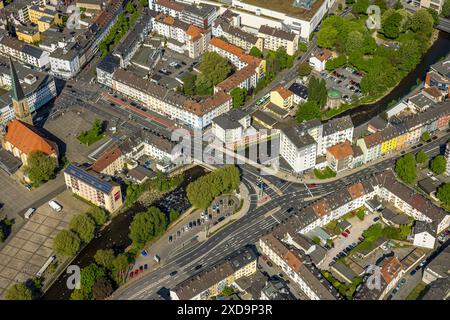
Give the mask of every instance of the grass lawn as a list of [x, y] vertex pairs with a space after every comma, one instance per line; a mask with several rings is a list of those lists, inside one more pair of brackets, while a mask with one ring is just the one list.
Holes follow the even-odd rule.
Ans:
[[314, 172], [315, 177], [319, 179], [326, 179], [331, 178], [336, 176], [336, 173], [329, 167], [324, 168], [326, 169], [321, 170], [315, 169]]
[[426, 287], [428, 285], [424, 284], [426, 283], [420, 282], [409, 294], [406, 298], [406, 300], [418, 300], [418, 298], [419, 298]]

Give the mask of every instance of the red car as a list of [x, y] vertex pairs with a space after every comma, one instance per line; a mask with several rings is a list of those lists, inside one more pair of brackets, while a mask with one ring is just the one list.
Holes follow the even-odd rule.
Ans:
[[131, 279], [132, 277], [133, 279], [134, 273], [132, 270], [129, 275]]
[[267, 256], [263, 255], [262, 258], [264, 261], [267, 261]]
[[345, 237], [348, 237], [348, 234], [346, 232], [342, 232], [341, 235]]
[[317, 186], [316, 184], [309, 184], [308, 186], [309, 188], [313, 188]]

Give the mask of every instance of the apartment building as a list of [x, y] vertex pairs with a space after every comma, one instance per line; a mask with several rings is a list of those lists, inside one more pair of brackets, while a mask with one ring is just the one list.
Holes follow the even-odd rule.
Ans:
[[80, 50], [76, 43], [69, 46], [62, 48], [58, 48], [51, 53], [49, 58], [51, 69], [52, 74], [59, 77], [66, 79], [70, 79], [76, 76], [81, 69], [82, 63], [80, 55]]
[[354, 152], [351, 143], [348, 141], [344, 141], [346, 142], [339, 143], [327, 149], [326, 156], [327, 161], [328, 165], [331, 169], [337, 173], [349, 169], [353, 168], [353, 164]]
[[37, 28], [28, 26], [21, 26], [16, 28], [16, 35], [18, 40], [30, 44], [37, 43], [39, 42], [41, 38], [40, 33]]
[[325, 70], [326, 62], [330, 60], [332, 57], [332, 53], [330, 50], [326, 49], [317, 49], [309, 59], [309, 63], [313, 68], [315, 70], [318, 72], [321, 72]]
[[194, 25], [189, 24], [171, 16], [161, 14], [156, 16], [153, 22], [153, 30], [168, 39], [168, 48], [181, 53], [187, 53], [188, 56], [195, 59], [205, 52], [207, 49], [207, 44], [211, 38], [211, 34], [210, 30], [200, 28]]
[[142, 103], [151, 110], [172, 119], [176, 119], [181, 121], [192, 128], [201, 129], [209, 126], [214, 118], [230, 110], [232, 98], [227, 94], [223, 92], [218, 92], [211, 96], [199, 102], [192, 100], [187, 97], [147, 80], [143, 79], [129, 71], [119, 69], [114, 72], [112, 83], [112, 88], [125, 95]]
[[228, 112], [221, 115], [213, 119], [212, 124], [212, 132], [215, 137], [225, 144], [231, 144], [236, 143], [242, 140], [245, 136], [246, 130], [250, 128], [251, 122], [251, 115], [245, 112], [240, 109], [233, 109]]
[[[29, 69], [18, 64], [16, 66], [17, 74], [29, 108], [30, 112], [34, 112], [57, 96], [57, 92], [54, 78], [45, 73]], [[15, 118], [15, 115], [10, 92], [6, 92], [0, 96], [0, 127], [5, 127], [7, 123]], [[12, 85], [9, 65], [4, 62], [0, 62], [0, 86], [4, 88]]]
[[125, 163], [124, 159], [126, 158], [119, 147], [115, 147], [110, 150], [108, 150], [97, 159], [91, 167], [92, 170], [100, 174], [108, 175], [113, 176], [122, 171], [124, 167]]
[[215, 91], [221, 90], [227, 92], [227, 93], [236, 87], [243, 88], [248, 90], [256, 86], [258, 81], [265, 76], [266, 68], [265, 60], [248, 55], [243, 49], [226, 42], [219, 38], [212, 38], [209, 42], [208, 47], [208, 51], [217, 53], [231, 62], [238, 70], [232, 75], [216, 86]]
[[340, 118], [334, 118], [327, 122], [323, 124], [323, 132], [322, 136], [321, 143], [319, 143], [321, 147], [318, 151], [318, 155], [323, 155], [327, 152], [325, 151], [332, 146], [345, 141], [349, 141], [352, 142], [353, 137], [354, 127], [350, 116], [345, 116]]
[[120, 185], [112, 181], [108, 181], [102, 176], [92, 170], [83, 167], [76, 163], [71, 163], [65, 168], [64, 172], [65, 182], [68, 190], [100, 207], [101, 207], [112, 213], [117, 211], [122, 206], [122, 197]]
[[302, 130], [297, 126], [293, 126], [291, 127], [280, 129], [280, 154], [288, 163], [296, 173], [302, 173], [315, 167], [316, 163], [317, 147], [318, 147], [317, 143], [310, 134]]
[[232, 44], [243, 49], [248, 53], [252, 47], [255, 47], [262, 51], [264, 42], [262, 38], [258, 38], [257, 35], [244, 31], [240, 23], [239, 15], [235, 15], [229, 10], [217, 19], [212, 27], [212, 35], [217, 38], [224, 37]]
[[422, 133], [426, 132], [433, 133], [438, 130], [442, 130], [446, 128], [450, 119], [450, 113], [449, 102], [442, 102], [424, 110], [424, 112], [420, 112], [407, 117], [395, 124], [388, 126], [381, 130], [364, 137], [357, 140], [357, 145], [363, 150], [365, 162], [371, 161], [383, 155], [397, 150], [401, 150], [415, 143], [419, 142]]
[[333, 287], [327, 282], [322, 280], [323, 278], [318, 269], [311, 265], [310, 261], [296, 249], [289, 247], [278, 239], [271, 233], [270, 233], [260, 238], [258, 243], [262, 253], [268, 257], [275, 264], [280, 267], [287, 274], [289, 278], [297, 284], [310, 300], [336, 300], [340, 298], [339, 295]]
[[294, 105], [294, 94], [289, 90], [281, 86], [280, 86], [270, 92], [270, 102], [283, 109], [291, 109]]
[[183, 11], [185, 7], [186, 6], [178, 2], [171, 0], [149, 0], [149, 8], [157, 12], [160, 12], [166, 15], [179, 19], [181, 18], [182, 11]]
[[262, 25], [258, 31], [258, 37], [263, 39], [263, 45], [264, 49], [275, 51], [279, 49], [277, 48], [283, 47], [286, 49], [286, 53], [290, 55], [294, 55], [297, 50], [298, 46], [299, 36], [295, 33], [271, 27], [268, 25]]
[[207, 4], [197, 4], [195, 5], [185, 5], [183, 10], [181, 13], [180, 19], [185, 22], [196, 26], [200, 28], [207, 29], [211, 27], [215, 21], [218, 15], [218, 7]]
[[432, 9], [436, 11], [439, 15], [442, 11], [442, 8], [444, 4], [444, 0], [414, 0], [414, 3], [418, 4], [421, 8]]
[[9, 56], [15, 60], [20, 61], [21, 63], [35, 67], [39, 69], [43, 69], [47, 67], [50, 63], [49, 58], [49, 53], [38, 48], [22, 42], [17, 39], [8, 36], [4, 36], [0, 41], [0, 53], [4, 56]]
[[250, 248], [241, 248], [231, 254], [220, 261], [187, 279], [177, 285], [170, 290], [170, 296], [172, 300], [207, 300], [220, 295], [224, 287], [236, 287], [235, 281], [243, 277], [247, 277], [257, 272], [257, 256]]
[[449, 96], [450, 92], [450, 53], [445, 58], [432, 65], [431, 66], [425, 78], [425, 88], [435, 87], [441, 91], [445, 96]]
[[61, 19], [62, 22], [62, 20], [57, 12], [49, 7], [36, 5], [33, 5], [28, 8], [29, 21], [34, 24], [37, 25], [40, 19], [40, 18], [45, 17], [57, 20]]

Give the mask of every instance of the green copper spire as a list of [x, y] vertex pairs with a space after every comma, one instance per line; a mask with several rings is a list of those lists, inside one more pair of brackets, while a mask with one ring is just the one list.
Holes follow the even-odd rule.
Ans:
[[16, 101], [21, 101], [26, 98], [25, 97], [24, 93], [22, 88], [15, 68], [12, 61], [11, 57], [9, 58], [10, 62], [11, 80], [11, 89], [12, 99]]

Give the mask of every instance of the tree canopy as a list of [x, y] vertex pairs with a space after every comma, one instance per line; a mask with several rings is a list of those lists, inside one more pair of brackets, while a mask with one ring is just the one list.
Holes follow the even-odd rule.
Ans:
[[55, 237], [53, 241], [53, 247], [56, 253], [65, 256], [74, 256], [79, 250], [81, 245], [81, 241], [77, 234], [72, 231], [68, 230], [61, 230]]
[[205, 209], [209, 206], [213, 199], [222, 194], [239, 188], [240, 180], [240, 174], [238, 169], [232, 165], [225, 165], [225, 166], [205, 175], [190, 183], [187, 187], [187, 196], [191, 204], [197, 208]]
[[419, 163], [425, 163], [429, 161], [429, 158], [427, 154], [422, 150], [421, 150], [417, 153], [416, 157], [416, 161]]
[[250, 49], [249, 53], [250, 55], [258, 58], [262, 58], [263, 56], [263, 52], [262, 54], [261, 50], [254, 46]]
[[5, 294], [5, 298], [8, 300], [32, 300], [33, 297], [32, 290], [29, 288], [23, 283], [18, 283], [8, 288], [8, 289]]
[[442, 155], [438, 155], [431, 161], [430, 168], [431, 171], [436, 174], [441, 174], [445, 172], [446, 168], [446, 160], [444, 156]]
[[94, 258], [95, 262], [99, 265], [104, 267], [108, 270], [110, 270], [113, 268], [113, 264], [115, 259], [114, 251], [112, 249], [108, 249], [104, 250], [100, 249], [95, 253]]
[[215, 52], [206, 52], [203, 56], [199, 65], [199, 69], [204, 77], [214, 86], [226, 79], [230, 74], [232, 69], [227, 59], [221, 56]]
[[298, 69], [298, 73], [300, 77], [309, 76], [312, 70], [312, 67], [306, 62], [302, 62], [304, 63], [299, 64]]
[[232, 96], [233, 106], [235, 108], [243, 106], [245, 104], [245, 100], [247, 95], [247, 90], [242, 88], [236, 87], [237, 88], [233, 88], [230, 92], [231, 98]]
[[165, 214], [155, 207], [150, 207], [148, 211], [139, 213], [135, 215], [131, 223], [129, 237], [133, 242], [134, 246], [140, 249], [144, 247], [147, 243], [156, 237], [160, 236], [167, 228], [168, 222]]
[[297, 122], [301, 123], [301, 122], [315, 119], [320, 118], [321, 114], [320, 109], [316, 102], [314, 101], [308, 101], [303, 104], [299, 106], [296, 114], [296, 118]]
[[71, 220], [69, 224], [71, 230], [75, 232], [84, 243], [88, 243], [93, 239], [95, 231], [95, 223], [87, 214], [83, 213], [84, 214], [78, 214], [74, 216]]
[[28, 158], [28, 163], [26, 167], [25, 166], [25, 171], [29, 178], [33, 183], [38, 185], [49, 180], [53, 178], [57, 167], [57, 163], [55, 158], [47, 155], [40, 151], [32, 151]]
[[450, 183], [446, 183], [444, 184], [438, 188], [436, 195], [437, 198], [443, 202], [448, 206], [450, 206]]
[[326, 84], [324, 79], [319, 79], [313, 76], [312, 76], [309, 81], [308, 86], [308, 101], [311, 101], [317, 104], [319, 108], [321, 108], [326, 105], [327, 97], [327, 93]]
[[395, 170], [397, 174], [398, 177], [403, 181], [407, 183], [410, 183], [414, 182], [417, 176], [416, 173], [416, 161], [413, 155], [411, 154], [407, 154], [400, 158], [396, 161]]

